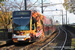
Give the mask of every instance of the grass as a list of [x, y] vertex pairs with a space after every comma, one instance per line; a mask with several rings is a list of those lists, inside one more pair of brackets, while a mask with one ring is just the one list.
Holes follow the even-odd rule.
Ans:
[[9, 32], [7, 33], [11, 33], [13, 32]]
[[75, 27], [75, 26], [71, 26], [74, 27]]
[[75, 27], [75, 25], [71, 25], [71, 27]]
[[[72, 48], [71, 50], [74, 50], [75, 49], [75, 38], [72, 38], [71, 46], [73, 46], [73, 47], [71, 47]], [[73, 49], [74, 48], [74, 49]]]
[[0, 32], [4, 32], [2, 31], [0, 31]]
[[74, 46], [75, 46], [75, 38], [72, 38], [72, 42], [71, 45]]
[[[0, 32], [4, 32], [5, 31], [0, 31]], [[13, 32], [9, 32], [7, 33], [11, 33]]]

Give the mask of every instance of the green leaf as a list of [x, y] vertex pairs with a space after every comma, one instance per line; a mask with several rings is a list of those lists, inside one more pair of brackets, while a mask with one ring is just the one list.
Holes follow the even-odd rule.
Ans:
[[0, 3], [3, 7], [5, 5], [2, 3]]
[[5, 0], [0, 0], [0, 2], [3, 2]]
[[0, 13], [1, 14], [2, 14], [1, 10]]

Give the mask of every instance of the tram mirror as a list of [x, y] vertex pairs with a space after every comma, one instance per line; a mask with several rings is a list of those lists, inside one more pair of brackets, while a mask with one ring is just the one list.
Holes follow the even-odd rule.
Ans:
[[32, 30], [35, 30], [36, 29], [35, 24], [36, 23], [32, 24]]
[[12, 17], [11, 19], [13, 19]]

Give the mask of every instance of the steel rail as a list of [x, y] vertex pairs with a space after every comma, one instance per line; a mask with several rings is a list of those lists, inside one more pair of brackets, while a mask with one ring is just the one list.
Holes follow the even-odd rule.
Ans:
[[11, 46], [6, 46], [1, 48], [1, 50], [6, 50], [7, 48], [7, 50], [14, 47], [16, 45], [9, 45]]
[[56, 39], [60, 33], [60, 30], [58, 26], [59, 34], [48, 43], [39, 49], [42, 50], [44, 49], [42, 48], [46, 48], [45, 47]]
[[62, 50], [63, 50], [67, 40], [67, 32], [61, 28], [65, 33], [66, 35], [64, 43], [61, 49]]
[[74, 34], [70, 31], [64, 28], [64, 29], [68, 31], [71, 35], [72, 36], [74, 37]]

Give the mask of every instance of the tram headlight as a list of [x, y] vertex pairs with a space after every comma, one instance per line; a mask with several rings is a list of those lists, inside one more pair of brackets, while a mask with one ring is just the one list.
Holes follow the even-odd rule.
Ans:
[[26, 37], [29, 38], [30, 38], [30, 33], [26, 34]]
[[30, 33], [29, 33], [27, 34], [26, 35], [26, 36], [30, 36]]
[[16, 36], [14, 33], [13, 36]]

